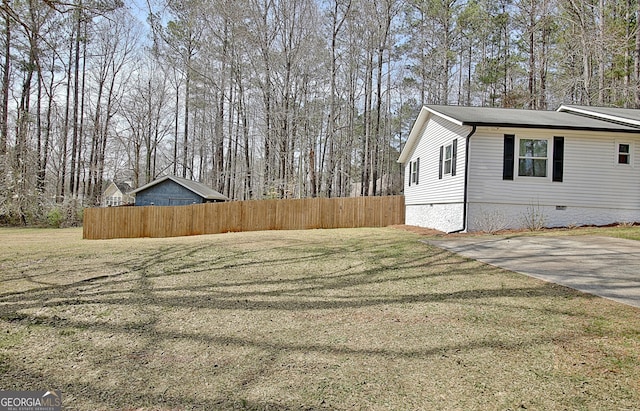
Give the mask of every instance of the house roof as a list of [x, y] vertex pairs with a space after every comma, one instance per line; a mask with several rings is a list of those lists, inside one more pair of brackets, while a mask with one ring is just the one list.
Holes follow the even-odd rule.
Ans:
[[554, 129], [600, 131], [629, 132], [638, 132], [637, 128], [621, 124], [617, 124], [593, 118], [586, 118], [563, 111], [550, 111], [478, 107], [446, 106], [429, 105], [425, 107], [432, 113], [442, 116], [459, 125], [512, 127], [517, 128], [535, 128]]
[[121, 193], [125, 194], [130, 192], [132, 188], [128, 183], [124, 182], [113, 182], [113, 183], [121, 192]]
[[165, 181], [170, 180], [182, 186], [207, 200], [229, 201], [229, 199], [224, 195], [201, 183], [194, 181], [174, 176], [164, 176], [145, 185], [131, 192], [131, 194], [135, 194]]
[[500, 127], [540, 129], [576, 130], [591, 131], [640, 133], [640, 128], [625, 124], [572, 114], [566, 111], [543, 111], [516, 109], [436, 105], [428, 105], [423, 107], [412, 129], [400, 156], [397, 162], [404, 163], [409, 159], [410, 154], [417, 143], [423, 126], [430, 117], [434, 115], [444, 118], [453, 123], [461, 126], [480, 127]]
[[604, 107], [596, 107], [577, 105], [561, 105], [557, 111], [571, 113], [587, 117], [595, 117], [618, 123], [629, 125], [635, 127], [640, 128], [640, 110], [636, 109]]

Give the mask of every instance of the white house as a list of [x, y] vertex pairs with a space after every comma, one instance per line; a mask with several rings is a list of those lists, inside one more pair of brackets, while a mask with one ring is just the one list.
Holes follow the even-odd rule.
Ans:
[[611, 224], [619, 222], [640, 222], [640, 141], [640, 110], [596, 108], [581, 106], [562, 106], [556, 111], [538, 111], [509, 109], [429, 105], [421, 110], [398, 161], [404, 165], [404, 188], [406, 208], [406, 224], [432, 228], [447, 232], [470, 231], [488, 231], [510, 228], [521, 228], [539, 225], [549, 227]]
[[130, 193], [132, 190], [131, 186], [125, 182], [111, 182], [106, 188], [103, 193], [102, 198], [102, 207], [117, 206], [124, 205], [133, 204], [134, 198]]

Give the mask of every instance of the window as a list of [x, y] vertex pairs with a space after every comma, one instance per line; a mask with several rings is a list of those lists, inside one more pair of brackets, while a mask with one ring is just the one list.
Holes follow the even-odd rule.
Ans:
[[617, 148], [618, 146], [617, 152], [618, 164], [631, 164], [631, 149], [630, 144], [624, 143], [621, 143], [617, 144]]
[[122, 205], [122, 202], [120, 197], [112, 196], [110, 196], [106, 198], [106, 205], [109, 206], [118, 206]]
[[418, 184], [419, 182], [419, 166], [420, 158], [417, 158], [416, 160], [409, 163], [409, 187], [413, 184]]
[[451, 172], [452, 160], [452, 145], [449, 145], [445, 147], [444, 158], [444, 174], [450, 174]]
[[503, 157], [503, 180], [513, 180], [516, 168], [517, 166], [517, 175], [523, 177], [546, 177], [551, 170], [553, 182], [562, 182], [564, 178], [564, 164], [565, 138], [561, 136], [554, 136], [552, 141], [549, 139], [516, 139], [516, 136], [512, 134], [504, 134]]
[[440, 146], [440, 156], [439, 175], [439, 179], [443, 179], [443, 175], [447, 175], [456, 176], [457, 149], [457, 139], [454, 139], [451, 144], [444, 146]]
[[548, 140], [544, 139], [519, 139], [519, 145], [518, 168], [518, 176], [535, 177], [547, 177], [548, 147]]

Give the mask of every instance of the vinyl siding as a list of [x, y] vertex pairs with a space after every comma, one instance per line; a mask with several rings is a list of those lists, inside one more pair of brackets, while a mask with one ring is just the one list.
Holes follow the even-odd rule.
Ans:
[[115, 184], [111, 183], [110, 183], [103, 195], [103, 197], [114, 196], [118, 193], [121, 197], [122, 194]]
[[[461, 203], [464, 199], [464, 181], [465, 171], [466, 137], [471, 132], [471, 127], [465, 126], [460, 126], [440, 117], [431, 115], [426, 122], [421, 132], [421, 136], [419, 141], [405, 166], [405, 180], [404, 184], [405, 204], [410, 205], [443, 204]], [[451, 144], [457, 138], [457, 150], [456, 175], [446, 174], [439, 180], [440, 154], [440, 146]], [[419, 178], [419, 184], [410, 184], [410, 164], [420, 157]]]
[[165, 180], [136, 194], [135, 205], [140, 206], [154, 205], [159, 206], [168, 206], [187, 205], [203, 203], [203, 198], [197, 194], [170, 180]]
[[[470, 203], [485, 204], [497, 204], [581, 207], [612, 209], [640, 209], [640, 135], [588, 132], [570, 132], [558, 130], [515, 130], [479, 128], [470, 141], [470, 170], [468, 199]], [[518, 177], [517, 168], [517, 137], [540, 138], [549, 138], [548, 155], [548, 178], [526, 177]], [[516, 167], [514, 181], [502, 180], [503, 150], [503, 142], [504, 134], [516, 134]], [[554, 136], [564, 136], [564, 174], [562, 182], [551, 182], [552, 141]], [[631, 143], [632, 165], [618, 165], [616, 155], [617, 143]]]

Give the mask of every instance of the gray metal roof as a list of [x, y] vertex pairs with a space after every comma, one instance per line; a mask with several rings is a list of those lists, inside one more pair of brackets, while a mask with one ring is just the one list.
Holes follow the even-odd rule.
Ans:
[[606, 120], [633, 126], [640, 127], [640, 110], [636, 109], [609, 107], [597, 107], [578, 105], [561, 105], [558, 109], [558, 111], [567, 112], [590, 117], [597, 117]]
[[640, 133], [637, 127], [577, 115], [562, 111], [540, 111], [516, 109], [436, 105], [426, 105], [427, 110], [435, 114], [443, 116], [461, 125], [478, 126], [488, 126], [554, 129], [624, 132]]
[[140, 192], [169, 179], [202, 197], [207, 200], [230, 201], [227, 197], [213, 189], [201, 183], [175, 176], [164, 176], [145, 185], [131, 192], [133, 194]]

